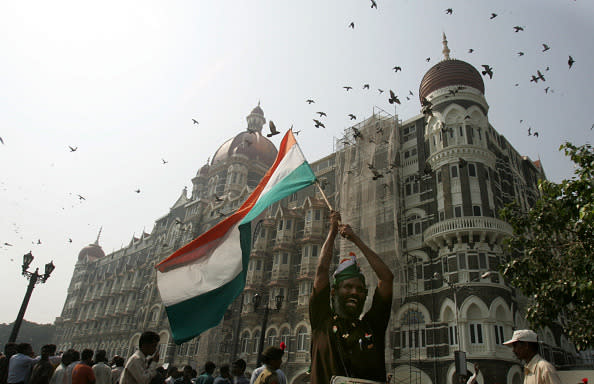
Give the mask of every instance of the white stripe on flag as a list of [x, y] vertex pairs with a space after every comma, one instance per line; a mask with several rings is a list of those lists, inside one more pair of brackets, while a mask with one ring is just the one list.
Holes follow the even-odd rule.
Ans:
[[279, 163], [277, 168], [270, 178], [268, 182], [262, 191], [259, 198], [261, 198], [272, 188], [284, 178], [286, 177], [305, 162], [305, 158], [299, 146], [295, 143], [289, 150], [282, 159]]
[[164, 273], [157, 270], [157, 275], [160, 294], [163, 302], [167, 306], [172, 305], [203, 294], [220, 287], [234, 279], [242, 271], [242, 255], [240, 241], [239, 222], [228, 231], [219, 245], [209, 256], [203, 257], [192, 263], [168, 271]]

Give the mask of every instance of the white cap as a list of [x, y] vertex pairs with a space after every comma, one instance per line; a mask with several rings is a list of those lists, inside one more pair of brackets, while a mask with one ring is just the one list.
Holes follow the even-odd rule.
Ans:
[[529, 342], [537, 343], [538, 342], [537, 338], [537, 334], [534, 331], [530, 330], [516, 330], [513, 334], [511, 339], [503, 343], [505, 345], [509, 345], [514, 343], [518, 341]]

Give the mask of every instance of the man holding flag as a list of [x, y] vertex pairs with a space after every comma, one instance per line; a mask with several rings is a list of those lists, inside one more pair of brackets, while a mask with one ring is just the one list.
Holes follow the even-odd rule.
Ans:
[[[382, 383], [386, 383], [385, 354], [385, 335], [391, 311], [393, 284], [393, 274], [380, 257], [359, 238], [348, 224], [340, 225], [340, 213], [332, 210], [330, 218], [330, 229], [322, 249], [316, 272], [309, 308], [312, 331], [311, 364], [311, 384], [320, 384], [353, 382], [345, 377], [369, 380]], [[333, 251], [335, 238], [338, 233], [351, 242], [362, 252], [378, 279], [371, 307], [364, 316], [360, 318], [367, 296], [367, 289], [364, 276], [358, 266], [354, 252], [341, 257], [339, 265], [333, 275], [332, 285], [330, 285], [329, 272]]]
[[[297, 191], [314, 183], [316, 178], [297, 143], [292, 131], [288, 131], [281, 143], [276, 160], [255, 189], [238, 210], [158, 264], [157, 269], [157, 282], [161, 297], [165, 305], [174, 340], [178, 345], [219, 324], [230, 304], [243, 290], [248, 267], [252, 233], [251, 222], [259, 216], [267, 207]], [[208, 307], [208, 311], [200, 310]]]

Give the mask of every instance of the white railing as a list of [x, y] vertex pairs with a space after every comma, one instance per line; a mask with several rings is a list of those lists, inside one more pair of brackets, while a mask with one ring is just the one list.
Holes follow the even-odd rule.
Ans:
[[514, 233], [512, 227], [507, 223], [498, 219], [487, 217], [461, 217], [459, 218], [449, 219], [435, 224], [426, 229], [423, 234], [425, 241], [435, 236], [458, 232], [460, 231], [467, 232], [471, 231], [478, 233], [484, 231], [489, 232], [494, 231], [511, 236]]

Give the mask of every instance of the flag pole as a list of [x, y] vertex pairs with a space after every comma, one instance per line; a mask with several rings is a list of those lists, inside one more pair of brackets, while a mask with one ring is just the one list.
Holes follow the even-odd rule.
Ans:
[[330, 210], [333, 211], [333, 209], [326, 196], [322, 188], [321, 187], [318, 179], [316, 179], [315, 183], [325, 202]]

